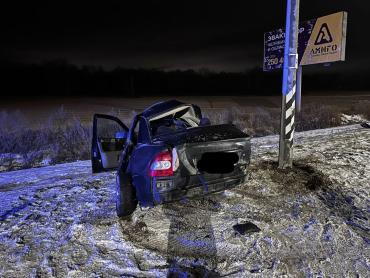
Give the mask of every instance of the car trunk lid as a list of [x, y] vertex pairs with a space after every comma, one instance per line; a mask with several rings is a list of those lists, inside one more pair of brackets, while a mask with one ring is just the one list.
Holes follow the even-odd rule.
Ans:
[[249, 163], [250, 157], [250, 137], [234, 126], [225, 124], [225, 125], [206, 126], [202, 127], [190, 128], [185, 131], [176, 132], [158, 137], [156, 139], [164, 142], [173, 147], [176, 147], [180, 163], [180, 171], [182, 176], [188, 176], [189, 178], [187, 185], [190, 186], [194, 184], [204, 183], [236, 176], [242, 175], [246, 173], [246, 168]]

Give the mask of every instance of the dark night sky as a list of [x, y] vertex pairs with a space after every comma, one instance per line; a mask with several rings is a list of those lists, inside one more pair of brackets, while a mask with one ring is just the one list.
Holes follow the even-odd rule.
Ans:
[[[203, 0], [173, 1], [156, 0], [140, 1], [120, 1], [85, 2], [81, 1], [68, 2], [64, 1], [8, 1], [12, 4], [3, 4], [0, 10], [1, 32], [1, 53], [2, 59], [21, 62], [37, 62], [56, 59], [65, 59], [76, 65], [100, 65], [107, 69], [117, 67], [142, 67], [166, 69], [197, 69], [205, 67], [215, 71], [242, 71], [261, 65], [263, 57], [263, 32], [284, 26], [285, 0], [257, 1], [207, 1]], [[370, 40], [368, 35], [370, 2], [361, 0], [301, 0], [300, 17], [301, 21], [344, 10], [348, 13], [347, 63], [336, 64], [333, 68], [339, 71], [368, 69], [370, 61], [369, 48]]]

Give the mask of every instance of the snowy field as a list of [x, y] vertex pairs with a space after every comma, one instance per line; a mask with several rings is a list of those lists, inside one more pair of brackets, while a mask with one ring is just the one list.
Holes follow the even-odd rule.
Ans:
[[[144, 211], [137, 209], [131, 219], [119, 220], [115, 214], [114, 173], [91, 175], [90, 162], [86, 161], [4, 173], [0, 173], [0, 277], [165, 277], [173, 274], [177, 278], [186, 273], [191, 277], [220, 277], [272, 277], [276, 276], [303, 277], [368, 277], [370, 271], [370, 130], [356, 125], [298, 133], [295, 138], [295, 166], [293, 170], [278, 170], [276, 162], [278, 151], [278, 136], [272, 136], [253, 139], [251, 172], [249, 181], [243, 185], [216, 195], [160, 206]], [[244, 235], [236, 232], [232, 225], [251, 222], [260, 229], [248, 229]]]

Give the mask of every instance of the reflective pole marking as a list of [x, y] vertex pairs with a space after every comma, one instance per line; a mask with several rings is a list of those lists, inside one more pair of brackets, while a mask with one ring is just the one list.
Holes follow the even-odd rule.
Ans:
[[291, 119], [290, 123], [286, 125], [285, 131], [285, 135], [286, 135], [292, 130], [294, 123], [294, 117], [295, 119], [294, 115]]
[[294, 100], [290, 108], [287, 110], [286, 111], [285, 119], [287, 119], [293, 114], [295, 107], [295, 100]]

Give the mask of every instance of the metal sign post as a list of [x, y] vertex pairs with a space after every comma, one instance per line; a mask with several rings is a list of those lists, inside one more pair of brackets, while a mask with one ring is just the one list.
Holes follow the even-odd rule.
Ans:
[[298, 34], [299, 12], [299, 6], [300, 0], [287, 0], [286, 25], [283, 70], [283, 88], [281, 122], [280, 136], [279, 159], [279, 168], [285, 168], [292, 167], [293, 139], [295, 124], [295, 104], [296, 82], [296, 77], [298, 66], [298, 54], [297, 50], [298, 46]]
[[296, 95], [296, 99], [295, 97], [296, 105], [296, 113], [300, 113], [301, 109], [301, 105], [302, 91], [302, 66], [299, 66], [297, 72], [297, 78]]

